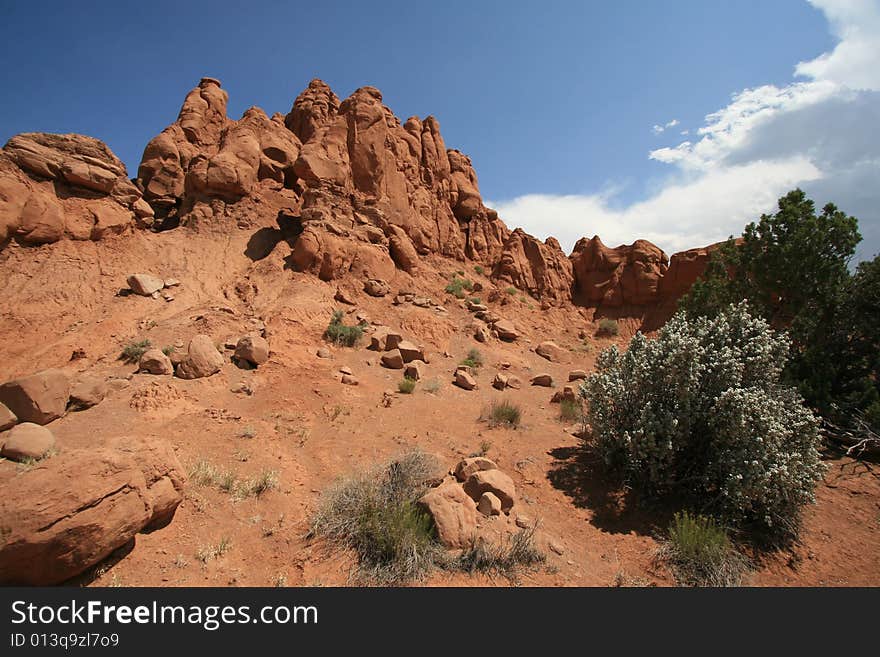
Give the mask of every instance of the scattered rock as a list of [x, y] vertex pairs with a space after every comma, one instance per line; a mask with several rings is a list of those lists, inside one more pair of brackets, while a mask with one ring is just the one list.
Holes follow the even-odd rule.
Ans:
[[514, 481], [506, 474], [498, 469], [481, 470], [471, 475], [464, 484], [464, 490], [474, 501], [478, 501], [484, 492], [490, 492], [496, 495], [501, 501], [502, 509], [506, 514], [513, 506], [516, 498]]
[[477, 385], [475, 378], [466, 370], [456, 370], [454, 377], [454, 384], [468, 391], [475, 389]]
[[551, 399], [551, 403], [561, 403], [562, 401], [577, 402], [578, 396], [574, 386], [570, 385], [565, 385], [563, 389], [555, 393]]
[[332, 352], [328, 348], [324, 347], [319, 347], [316, 352], [317, 357], [324, 359], [328, 359], [332, 358]]
[[159, 349], [153, 348], [147, 351], [141, 356], [138, 366], [139, 371], [145, 372], [156, 375], [173, 375], [174, 371], [174, 366], [170, 358]]
[[476, 529], [476, 505], [459, 484], [449, 481], [429, 491], [419, 500], [419, 504], [432, 516], [439, 540], [445, 546], [449, 548], [464, 548], [469, 545]]
[[166, 283], [161, 279], [149, 274], [133, 274], [127, 277], [128, 287], [135, 293], [144, 296], [151, 296], [163, 289]]
[[564, 547], [559, 543], [555, 541], [551, 540], [548, 543], [549, 549], [558, 555], [562, 556], [564, 553]]
[[389, 284], [384, 279], [368, 279], [364, 286], [364, 291], [371, 296], [378, 297], [383, 297], [390, 293], [391, 289]]
[[369, 349], [377, 351], [389, 351], [397, 348], [399, 344], [403, 341], [402, 335], [397, 331], [385, 326], [377, 326], [370, 338], [370, 344]]
[[486, 492], [481, 495], [478, 503], [477, 508], [480, 513], [486, 516], [496, 516], [502, 514], [502, 504], [500, 499], [496, 495], [491, 492]]
[[350, 367], [346, 366], [341, 366], [343, 367], [340, 367], [339, 371], [341, 374], [345, 374], [352, 375], [353, 373], [352, 369]]
[[485, 457], [469, 457], [459, 462], [456, 467], [454, 473], [455, 477], [461, 482], [465, 482], [473, 474], [479, 471], [497, 469], [495, 462]]
[[189, 343], [186, 358], [177, 366], [177, 376], [184, 379], [194, 379], [210, 376], [222, 369], [224, 358], [216, 348], [211, 338], [203, 334], [198, 334]]
[[404, 363], [408, 363], [417, 360], [425, 361], [424, 349], [412, 343], [404, 340], [397, 345], [397, 349], [401, 354]]
[[382, 366], [391, 369], [403, 369], [404, 365], [404, 361], [400, 351], [395, 349], [382, 354], [381, 361]]
[[358, 379], [354, 376], [350, 374], [343, 374], [341, 378], [341, 383], [348, 385], [358, 385], [359, 383]]
[[70, 384], [67, 375], [60, 370], [50, 369], [4, 383], [0, 387], [0, 401], [22, 422], [31, 422], [42, 425], [60, 417], [65, 413], [70, 391]]
[[494, 322], [493, 329], [497, 332], [499, 339], [506, 341], [516, 341], [520, 336], [520, 334], [514, 326], [509, 320], [501, 320]]
[[506, 374], [496, 373], [492, 383], [493, 388], [500, 390], [504, 390], [508, 385], [509, 378]]
[[553, 387], [553, 380], [552, 375], [545, 373], [534, 376], [531, 380], [531, 385], [536, 386], [549, 387]]
[[169, 278], [164, 280], [164, 287], [167, 288], [176, 287], [180, 285], [180, 281], [177, 279], [173, 278]]
[[487, 343], [491, 337], [488, 328], [482, 325], [479, 325], [475, 327], [473, 336], [476, 341], [483, 343]]
[[433, 301], [429, 298], [423, 297], [414, 297], [411, 302], [414, 305], [418, 307], [427, 308], [431, 307], [433, 305]]
[[535, 348], [535, 353], [548, 360], [556, 363], [563, 362], [567, 357], [566, 351], [555, 343], [551, 341], [544, 341]]
[[14, 413], [8, 409], [4, 403], [0, 403], [0, 431], [3, 431], [15, 425], [17, 421], [17, 418]]
[[72, 387], [70, 394], [68, 405], [68, 409], [77, 411], [87, 409], [96, 405], [102, 401], [106, 395], [108, 388], [106, 382], [102, 379], [95, 377], [89, 377], [81, 380]]
[[528, 529], [533, 527], [533, 523], [527, 516], [517, 515], [515, 522], [516, 526], [522, 529]]
[[234, 357], [240, 361], [244, 361], [256, 366], [261, 365], [268, 361], [269, 351], [269, 346], [267, 341], [263, 337], [247, 335], [241, 338], [237, 343], [235, 348]]
[[514, 389], [521, 389], [522, 385], [520, 378], [514, 375], [510, 375], [507, 380], [507, 387]]
[[413, 361], [405, 366], [404, 377], [415, 380], [421, 380], [422, 376], [423, 376], [421, 364], [417, 361]]
[[335, 300], [347, 305], [356, 305], [356, 302], [348, 292], [342, 288], [337, 288], [334, 298]]
[[583, 380], [587, 378], [587, 374], [585, 370], [571, 370], [568, 375], [568, 380], [570, 381]]
[[22, 461], [26, 459], [39, 459], [45, 456], [55, 446], [55, 438], [50, 430], [40, 425], [29, 422], [23, 422], [13, 427], [7, 434], [0, 455], [15, 461]]

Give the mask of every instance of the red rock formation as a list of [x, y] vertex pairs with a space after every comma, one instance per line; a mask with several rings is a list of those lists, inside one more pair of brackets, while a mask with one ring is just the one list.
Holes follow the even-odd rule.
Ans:
[[127, 177], [125, 166], [104, 143], [94, 138], [72, 134], [24, 133], [12, 137], [0, 152], [0, 247], [13, 237], [24, 244], [52, 243], [61, 239], [97, 240], [111, 234], [127, 232], [139, 217], [146, 219], [152, 216], [152, 209], [141, 200], [141, 192]]
[[502, 253], [493, 271], [493, 279], [524, 289], [537, 298], [567, 300], [571, 298], [573, 278], [572, 263], [565, 255], [556, 239], [550, 237], [543, 243], [525, 232], [520, 228], [516, 228], [504, 244]]
[[663, 251], [648, 241], [638, 240], [631, 245], [608, 249], [597, 236], [590, 239], [583, 238], [577, 242], [571, 256], [576, 288], [583, 301], [591, 305], [611, 307], [648, 305], [656, 301], [659, 284], [668, 267], [668, 259]]

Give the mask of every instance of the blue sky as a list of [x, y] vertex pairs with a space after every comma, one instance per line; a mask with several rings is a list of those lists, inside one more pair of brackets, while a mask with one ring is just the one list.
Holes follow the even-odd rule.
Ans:
[[145, 143], [175, 118], [186, 92], [206, 75], [219, 78], [230, 95], [229, 113], [236, 118], [251, 105], [284, 113], [312, 77], [324, 78], [342, 98], [366, 83], [379, 87], [398, 117], [436, 115], [448, 146], [468, 152], [474, 161], [484, 198], [496, 206], [509, 226], [521, 225], [538, 236], [556, 235], [568, 249], [578, 236], [598, 234], [610, 245], [648, 237], [668, 251], [697, 246], [737, 233], [787, 189], [800, 184], [822, 205], [829, 199], [861, 219], [866, 241], [863, 256], [880, 251], [880, 193], [869, 189], [880, 177], [880, 145], [864, 133], [877, 130], [880, 87], [880, 9], [876, 0], [799, 0], [556, 2], [251, 2], [51, 3], [3, 2], [0, 29], [4, 99], [0, 106], [0, 142], [22, 131], [78, 132], [104, 139], [134, 174]]

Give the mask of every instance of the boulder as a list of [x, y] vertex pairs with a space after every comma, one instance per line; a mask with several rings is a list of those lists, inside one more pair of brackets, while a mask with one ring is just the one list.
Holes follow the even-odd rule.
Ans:
[[403, 340], [402, 335], [397, 331], [385, 326], [378, 326], [370, 337], [370, 344], [369, 349], [377, 351], [390, 351], [398, 348], [398, 346]]
[[92, 407], [103, 401], [108, 389], [105, 379], [94, 377], [87, 377], [77, 382], [71, 389], [68, 405], [69, 410], [84, 410]]
[[177, 368], [177, 376], [184, 379], [192, 379], [210, 376], [219, 371], [224, 363], [224, 358], [216, 348], [212, 340], [209, 336], [201, 334], [195, 336], [189, 343], [186, 357]]
[[562, 401], [577, 402], [578, 396], [574, 386], [570, 385], [565, 385], [563, 389], [555, 393], [551, 399], [551, 403], [561, 403]]
[[383, 297], [390, 293], [391, 291], [390, 285], [384, 279], [368, 279], [364, 286], [364, 291], [371, 296], [378, 297]]
[[404, 361], [400, 351], [395, 349], [382, 354], [381, 361], [382, 366], [391, 369], [403, 369], [404, 365]]
[[31, 422], [42, 425], [60, 417], [65, 413], [70, 392], [70, 384], [67, 375], [60, 370], [50, 369], [4, 383], [0, 387], [0, 401], [22, 422]]
[[56, 585], [78, 575], [130, 541], [138, 531], [155, 529], [169, 522], [181, 500], [185, 478], [180, 464], [169, 445], [155, 440], [148, 443], [142, 439], [120, 438], [104, 447], [64, 452], [0, 482], [0, 585]]
[[316, 351], [317, 357], [324, 359], [328, 359], [332, 358], [332, 352], [326, 347], [319, 347]]
[[476, 502], [480, 499], [483, 493], [490, 492], [497, 496], [501, 502], [502, 510], [506, 513], [512, 508], [516, 500], [515, 485], [512, 479], [505, 473], [497, 469], [477, 471], [468, 478], [463, 487], [465, 492]]
[[433, 519], [439, 540], [446, 547], [456, 549], [466, 548], [471, 542], [476, 528], [476, 505], [459, 484], [450, 481], [428, 491], [419, 501], [419, 505], [429, 513]]
[[358, 379], [352, 374], [344, 373], [341, 378], [341, 383], [347, 385], [358, 385], [359, 383]]
[[0, 403], [0, 431], [4, 431], [15, 425], [17, 422], [17, 418], [14, 413], [8, 409], [4, 403]]
[[264, 364], [268, 360], [269, 352], [269, 346], [267, 341], [263, 337], [247, 335], [241, 338], [237, 343], [235, 348], [234, 357], [239, 360], [247, 362], [257, 366]]
[[493, 492], [484, 492], [481, 496], [477, 506], [478, 511], [482, 514], [488, 517], [501, 515], [502, 511], [502, 502]]
[[[153, 348], [148, 350], [141, 356], [138, 366], [139, 371], [145, 372], [156, 375], [172, 375], [174, 372], [174, 366], [171, 359], [159, 349]], [[180, 361], [183, 362], [185, 358]]]
[[500, 390], [504, 390], [508, 385], [509, 379], [508, 375], [500, 373], [496, 373], [493, 379], [492, 385], [494, 389]]
[[414, 380], [421, 380], [423, 374], [421, 364], [419, 361], [412, 361], [405, 366], [404, 373], [404, 377]]
[[549, 387], [553, 387], [553, 379], [551, 375], [546, 373], [542, 373], [532, 377], [531, 381], [531, 385], [536, 386]]
[[29, 422], [23, 422], [13, 427], [5, 437], [0, 453], [4, 457], [17, 461], [22, 461], [26, 459], [39, 459], [45, 456], [55, 446], [55, 438], [50, 430], [40, 425]]
[[493, 324], [493, 328], [497, 333], [499, 339], [506, 341], [515, 341], [521, 336], [511, 321], [502, 319]]
[[583, 380], [587, 378], [587, 372], [584, 370], [571, 370], [568, 375], [568, 380], [570, 381]]
[[485, 343], [489, 342], [491, 335], [487, 327], [481, 325], [477, 325], [474, 329], [474, 333], [473, 335], [474, 339], [481, 343]]
[[469, 457], [459, 462], [456, 467], [454, 473], [456, 478], [461, 482], [465, 482], [473, 474], [479, 471], [497, 469], [495, 462], [485, 457]]
[[412, 343], [404, 340], [397, 345], [397, 349], [400, 353], [403, 359], [404, 363], [408, 363], [417, 360], [425, 361], [424, 349]]
[[465, 370], [456, 370], [454, 377], [454, 384], [461, 388], [469, 391], [475, 389], [477, 385], [476, 379], [471, 374]]
[[564, 362], [568, 356], [566, 351], [555, 343], [551, 341], [544, 341], [535, 348], [535, 353], [549, 361], [557, 363]]
[[165, 281], [149, 274], [141, 274], [128, 275], [127, 281], [129, 288], [135, 293], [144, 296], [151, 296], [165, 287]]

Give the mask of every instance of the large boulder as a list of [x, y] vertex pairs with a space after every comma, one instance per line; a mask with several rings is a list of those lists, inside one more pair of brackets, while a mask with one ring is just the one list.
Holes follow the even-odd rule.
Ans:
[[506, 513], [512, 508], [516, 500], [515, 484], [509, 476], [500, 470], [495, 469], [477, 471], [470, 476], [464, 484], [464, 491], [477, 503], [485, 492], [491, 492], [501, 500], [502, 510]]
[[4, 457], [17, 461], [22, 461], [26, 459], [39, 459], [47, 455], [55, 447], [55, 438], [50, 430], [40, 425], [29, 422], [23, 422], [14, 427], [2, 438], [3, 444], [0, 453]]
[[22, 422], [31, 422], [43, 425], [62, 416], [65, 412], [70, 394], [70, 384], [68, 376], [60, 370], [50, 369], [4, 383], [0, 387], [0, 401]]
[[424, 349], [411, 342], [405, 340], [398, 343], [397, 348], [405, 364], [416, 360], [425, 361]]
[[161, 442], [150, 443], [132, 438], [124, 438], [98, 449], [70, 451], [38, 463], [24, 472], [0, 471], [0, 585], [52, 585], [61, 583], [81, 573], [127, 543], [140, 531], [157, 528], [169, 522], [181, 500], [185, 478], [179, 462], [169, 446]]
[[153, 275], [141, 273], [137, 273], [128, 276], [127, 283], [132, 291], [139, 295], [146, 296], [150, 296], [164, 288], [164, 280]]
[[535, 353], [544, 358], [552, 362], [559, 363], [566, 361], [568, 358], [568, 354], [566, 350], [551, 341], [544, 341], [535, 347]]
[[184, 379], [192, 379], [201, 378], [213, 375], [221, 369], [225, 361], [223, 356], [217, 349], [211, 338], [206, 335], [198, 334], [189, 343], [186, 356], [176, 369], [177, 376]]
[[173, 375], [174, 371], [174, 367], [169, 356], [159, 349], [153, 348], [143, 353], [138, 364], [138, 371], [156, 375]]
[[456, 386], [469, 391], [474, 390], [477, 386], [476, 380], [472, 374], [465, 370], [460, 369], [455, 371], [453, 382]]
[[403, 369], [405, 364], [400, 351], [396, 349], [394, 349], [383, 354], [380, 359], [382, 366], [391, 369]]
[[443, 545], [449, 548], [466, 548], [472, 541], [476, 528], [476, 503], [465, 493], [462, 486], [452, 481], [448, 481], [429, 491], [419, 500], [419, 505], [427, 511], [433, 519], [438, 538]]
[[78, 411], [90, 408], [100, 403], [106, 396], [108, 389], [107, 383], [104, 379], [96, 377], [85, 377], [77, 382], [71, 389], [68, 406], [69, 409]]
[[519, 332], [510, 320], [503, 319], [493, 323], [493, 329], [497, 332], [499, 339], [506, 341], [515, 341], [520, 336]]

